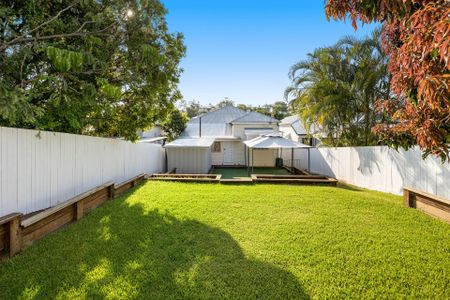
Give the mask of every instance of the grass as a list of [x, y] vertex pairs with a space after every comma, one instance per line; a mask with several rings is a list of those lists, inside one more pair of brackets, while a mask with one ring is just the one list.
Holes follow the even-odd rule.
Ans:
[[[222, 174], [222, 179], [228, 179], [244, 177], [249, 177], [247, 168], [227, 167], [229, 168], [217, 168], [215, 167], [212, 172], [214, 174]], [[290, 175], [289, 171], [283, 168], [267, 167], [255, 167], [253, 173], [254, 174], [263, 174], [284, 175]]]
[[213, 298], [245, 299], [344, 298], [387, 298], [450, 299], [450, 226], [417, 211], [403, 206], [401, 197], [343, 186], [339, 188], [315, 186], [259, 185], [239, 186], [227, 185], [156, 182], [149, 182], [126, 194], [96, 209], [78, 222], [39, 241], [14, 258], [0, 263], [0, 299], [107, 298], [111, 299], [144, 298], [148, 299]]

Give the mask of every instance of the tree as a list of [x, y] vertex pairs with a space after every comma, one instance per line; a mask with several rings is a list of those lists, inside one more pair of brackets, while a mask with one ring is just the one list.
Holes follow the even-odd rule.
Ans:
[[288, 116], [289, 115], [289, 111], [287, 103], [284, 101], [276, 101], [272, 106], [272, 111], [271, 113], [273, 117], [279, 120], [281, 120]]
[[192, 118], [201, 114], [202, 109], [203, 109], [200, 103], [201, 102], [195, 101], [197, 100], [193, 100], [187, 103], [185, 102], [182, 106], [182, 108], [186, 113], [188, 117], [188, 118]]
[[217, 109], [222, 108], [229, 105], [234, 106], [235, 104], [235, 102], [227, 97], [224, 98], [224, 99], [217, 104], [215, 105], [214, 109]]
[[169, 34], [165, 18], [166, 10], [159, 1], [128, 1], [122, 0], [100, 1], [91, 0], [29, 1], [6, 0], [0, 3], [0, 109], [0, 125], [21, 127], [105, 136], [119, 136], [132, 140], [137, 139], [137, 132], [165, 118], [173, 105], [181, 96], [176, 87], [181, 70], [178, 65], [185, 52], [181, 34]]
[[285, 94], [286, 98], [291, 100], [298, 113], [306, 126], [318, 125], [328, 135], [324, 142], [334, 146], [368, 145], [377, 144], [377, 139], [370, 129], [383, 116], [373, 112], [374, 104], [379, 97], [389, 95], [389, 78], [387, 74], [387, 58], [383, 54], [379, 45], [379, 38], [380, 32], [376, 30], [371, 37], [360, 40], [350, 37], [343, 38], [334, 46], [316, 49], [313, 53], [308, 55], [308, 59], [300, 62], [291, 67], [289, 75], [292, 81], [292, 85], [286, 89]]
[[450, 136], [450, 22], [450, 2], [446, 0], [368, 0], [361, 1], [347, 0], [328, 0], [325, 9], [328, 18], [340, 19], [344, 20], [348, 18], [352, 20], [353, 26], [356, 30], [358, 20], [364, 23], [377, 22], [383, 22], [382, 46], [384, 51], [389, 57], [389, 71], [392, 75], [391, 82], [392, 91], [397, 97], [384, 99], [378, 103], [378, 109], [390, 118], [372, 129], [382, 137], [385, 142], [394, 147], [402, 147], [406, 149], [417, 143], [423, 151], [425, 156], [431, 153], [438, 156], [443, 160], [450, 160], [449, 150]]
[[174, 109], [166, 118], [162, 123], [161, 121], [161, 128], [162, 128], [164, 132], [164, 136], [166, 136], [169, 142], [174, 140], [179, 137], [184, 130], [185, 130], [188, 119], [187, 115], [183, 112], [177, 109]]

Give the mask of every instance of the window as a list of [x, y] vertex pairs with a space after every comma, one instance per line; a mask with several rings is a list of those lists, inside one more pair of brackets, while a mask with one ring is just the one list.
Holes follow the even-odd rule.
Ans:
[[215, 142], [213, 143], [212, 152], [221, 152], [221, 143], [219, 142]]

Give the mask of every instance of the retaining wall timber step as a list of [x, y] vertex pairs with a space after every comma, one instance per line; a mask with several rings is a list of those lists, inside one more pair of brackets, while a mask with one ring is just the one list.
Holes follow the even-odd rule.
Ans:
[[0, 259], [11, 257], [19, 253], [22, 248], [63, 227], [82, 218], [88, 212], [96, 208], [105, 202], [126, 191], [134, 187], [145, 178], [145, 174], [140, 174], [130, 179], [118, 184], [112, 182], [108, 182], [67, 200], [47, 209], [31, 213], [25, 216], [20, 213], [13, 213], [0, 218]]

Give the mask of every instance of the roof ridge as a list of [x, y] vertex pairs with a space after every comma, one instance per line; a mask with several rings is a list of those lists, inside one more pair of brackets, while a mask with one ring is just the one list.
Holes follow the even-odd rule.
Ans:
[[247, 116], [251, 114], [256, 114], [265, 118], [269, 118], [271, 123], [272, 121], [277, 122], [279, 122], [280, 121], [271, 116], [266, 115], [262, 113], [255, 111], [249, 111], [245, 114], [231, 121], [230, 123], [232, 123]]
[[235, 105], [228, 104], [224, 106], [219, 108], [216, 108], [208, 112], [206, 112], [200, 115], [193, 117], [196, 118], [203, 117], [203, 116], [213, 113], [217, 112], [228, 107], [233, 107], [231, 108], [244, 112], [242, 113], [247, 113], [247, 112], [239, 108], [234, 106]]

